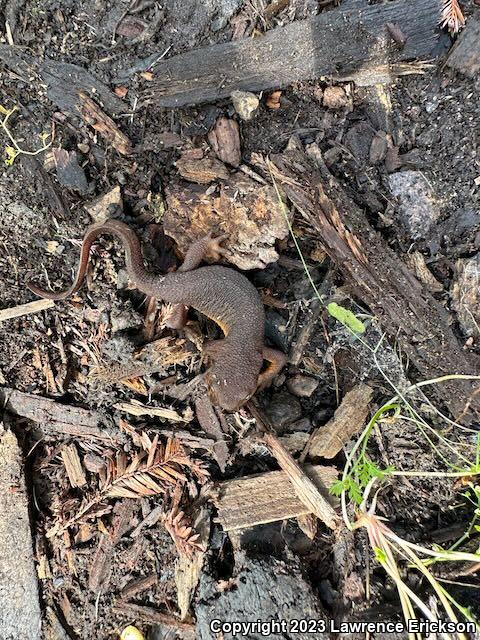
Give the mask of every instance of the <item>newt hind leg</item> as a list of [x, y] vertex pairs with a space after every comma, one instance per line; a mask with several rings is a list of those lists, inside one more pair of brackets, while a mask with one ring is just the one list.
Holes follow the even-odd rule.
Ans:
[[216, 261], [224, 254], [225, 250], [221, 247], [221, 243], [228, 237], [228, 234], [223, 234], [217, 237], [212, 237], [212, 232], [209, 232], [206, 236], [192, 243], [185, 256], [183, 263], [178, 269], [179, 272], [184, 272], [196, 269], [204, 259], [205, 257], [209, 256]]
[[257, 389], [260, 390], [270, 385], [274, 378], [281, 370], [286, 363], [287, 359], [284, 353], [277, 350], [263, 346], [263, 358], [269, 363], [265, 371], [261, 372], [258, 378], [258, 384]]

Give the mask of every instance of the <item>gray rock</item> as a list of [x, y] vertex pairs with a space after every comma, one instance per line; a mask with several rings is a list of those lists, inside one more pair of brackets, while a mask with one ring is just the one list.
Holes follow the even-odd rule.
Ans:
[[266, 412], [276, 430], [280, 432], [286, 427], [300, 418], [302, 414], [302, 411], [300, 403], [297, 398], [286, 392], [281, 392], [273, 395], [271, 401], [266, 410]]
[[465, 335], [468, 336], [480, 337], [480, 252], [474, 256], [466, 259], [459, 259], [456, 264], [456, 269], [453, 286], [451, 291], [452, 305], [457, 313], [458, 320]]
[[251, 120], [254, 116], [258, 109], [259, 103], [259, 99], [254, 93], [237, 90], [232, 92], [231, 97], [234, 108], [242, 120], [247, 121]]
[[413, 241], [421, 238], [428, 239], [429, 231], [440, 216], [440, 209], [435, 195], [431, 187], [421, 172], [408, 170], [394, 173], [388, 177], [391, 192], [398, 199], [398, 217], [410, 234]]
[[299, 374], [294, 376], [287, 381], [287, 387], [290, 392], [294, 395], [300, 397], [310, 397], [318, 387], [319, 383], [318, 381], [311, 377]]

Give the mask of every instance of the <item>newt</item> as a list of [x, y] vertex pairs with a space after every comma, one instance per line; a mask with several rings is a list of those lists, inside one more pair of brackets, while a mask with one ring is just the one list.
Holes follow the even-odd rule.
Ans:
[[[134, 286], [146, 295], [174, 304], [175, 320], [169, 325], [179, 329], [186, 321], [185, 307], [191, 307], [215, 322], [224, 333], [224, 338], [207, 343], [202, 350], [208, 364], [205, 379], [210, 397], [213, 403], [228, 411], [236, 411], [259, 389], [268, 386], [286, 362], [285, 354], [264, 345], [265, 312], [259, 293], [246, 276], [231, 268], [219, 265], [199, 266], [205, 257], [209, 256], [218, 261], [223, 252], [221, 245], [227, 236], [212, 237], [211, 233], [191, 245], [186, 254], [183, 263], [177, 271], [163, 275], [152, 274], [145, 269], [139, 239], [133, 230], [121, 221], [111, 219], [89, 226], [84, 235], [77, 271], [73, 284], [66, 290], [59, 292], [45, 290], [32, 283], [27, 283], [28, 288], [38, 296], [54, 300], [62, 300], [74, 294], [82, 285], [87, 269], [92, 244], [99, 235], [110, 234], [120, 240], [125, 250], [127, 273]], [[262, 372], [264, 360], [268, 362], [267, 368]]]

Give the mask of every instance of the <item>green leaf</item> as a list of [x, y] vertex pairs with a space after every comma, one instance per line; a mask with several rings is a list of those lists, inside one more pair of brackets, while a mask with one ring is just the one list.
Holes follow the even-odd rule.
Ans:
[[377, 547], [373, 548], [375, 556], [375, 557], [379, 563], [385, 563], [387, 558], [385, 552], [381, 549]]
[[344, 482], [341, 480], [336, 481], [330, 486], [329, 491], [332, 495], [336, 496], [340, 496], [341, 495], [343, 491], [348, 491], [348, 486], [349, 484], [348, 479]]
[[365, 326], [362, 321], [357, 318], [354, 313], [334, 302], [327, 304], [327, 310], [330, 315], [352, 331], [356, 333], [365, 333]]
[[333, 483], [329, 490], [332, 495], [339, 496], [344, 492], [346, 492], [348, 496], [349, 500], [359, 505], [363, 502], [363, 498], [360, 485], [356, 482], [351, 477], [347, 477], [344, 481], [340, 480]]

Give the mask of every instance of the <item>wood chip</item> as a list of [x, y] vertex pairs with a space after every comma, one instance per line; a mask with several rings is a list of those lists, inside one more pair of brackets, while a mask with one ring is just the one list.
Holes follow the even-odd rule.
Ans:
[[364, 427], [373, 394], [373, 390], [368, 385], [361, 383], [345, 394], [345, 396], [336, 411], [333, 418], [325, 425], [318, 428], [314, 431], [300, 459], [305, 460], [307, 455], [311, 457], [320, 457], [331, 459], [337, 455], [353, 436]]
[[[297, 496], [287, 475], [284, 471], [274, 471], [221, 482], [213, 490], [212, 499], [218, 511], [218, 520], [225, 531], [230, 531], [252, 527], [261, 524], [295, 518], [312, 513]], [[318, 465], [313, 466], [305, 465], [302, 470], [317, 487], [329, 487], [337, 480], [338, 472], [334, 467], [330, 467]], [[333, 498], [328, 498], [330, 502], [334, 503]]]
[[84, 204], [84, 207], [94, 222], [103, 222], [114, 215], [117, 211], [123, 207], [122, 197], [120, 187], [117, 185], [107, 192], [90, 202]]
[[0, 322], [42, 311], [49, 309], [55, 306], [54, 301], [50, 300], [42, 299], [9, 308], [0, 310]]
[[73, 488], [85, 486], [87, 482], [84, 470], [75, 444], [72, 443], [63, 447], [61, 451], [61, 455], [65, 468], [68, 477], [71, 485]]
[[218, 160], [211, 158], [191, 159], [183, 156], [176, 162], [176, 166], [181, 176], [190, 182], [194, 182], [200, 184], [208, 184], [219, 179], [225, 180], [229, 178], [229, 173], [224, 164]]
[[158, 575], [154, 573], [144, 577], [138, 578], [132, 580], [125, 586], [121, 592], [121, 597], [126, 600], [130, 599], [136, 596], [136, 595], [153, 587], [158, 583]]
[[132, 152], [132, 146], [130, 141], [126, 135], [122, 133], [114, 121], [85, 93], [82, 90], [79, 94], [80, 102], [77, 108], [84, 120], [103, 136], [121, 155], [130, 155]]
[[131, 620], [138, 620], [146, 622], [150, 624], [158, 624], [174, 630], [180, 630], [182, 633], [183, 640], [189, 640], [195, 637], [193, 624], [189, 622], [183, 622], [175, 618], [171, 615], [161, 612], [151, 607], [132, 604], [118, 599], [112, 607], [113, 612]]
[[205, 393], [196, 399], [195, 404], [195, 411], [198, 421], [204, 432], [213, 437], [215, 442], [213, 446], [213, 453], [221, 471], [224, 472], [229, 455], [229, 451], [225, 439], [225, 434], [223, 433], [219, 419], [209, 398]]
[[135, 416], [142, 416], [147, 415], [153, 417], [159, 417], [174, 422], [188, 422], [192, 419], [187, 416], [182, 416], [177, 412], [175, 410], [163, 407], [150, 407], [135, 401], [129, 403], [125, 402], [117, 403], [113, 406], [118, 410]]
[[217, 156], [221, 161], [234, 166], [238, 166], [241, 160], [240, 137], [238, 123], [234, 120], [222, 117], [217, 120], [215, 125], [208, 135], [208, 140]]
[[434, 276], [426, 264], [424, 256], [419, 251], [415, 251], [405, 256], [405, 260], [410, 269], [415, 273], [415, 275], [431, 292], [438, 293], [443, 291], [443, 286]]
[[193, 523], [193, 528], [195, 532], [199, 534], [198, 545], [189, 556], [184, 553], [180, 554], [178, 561], [175, 568], [175, 581], [177, 589], [177, 600], [182, 620], [188, 618], [191, 601], [195, 592], [200, 578], [203, 565], [210, 536], [211, 526], [211, 520], [209, 510], [203, 506], [200, 510]]

